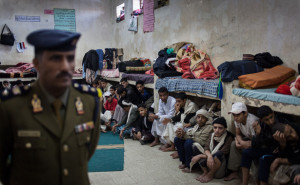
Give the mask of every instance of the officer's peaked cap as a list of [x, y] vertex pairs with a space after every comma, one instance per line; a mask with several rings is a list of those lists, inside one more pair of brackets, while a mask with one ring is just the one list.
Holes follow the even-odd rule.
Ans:
[[76, 46], [76, 44], [80, 36], [80, 33], [71, 32], [67, 31], [59, 30], [48, 29], [44, 29], [42, 30], [38, 30], [31, 33], [27, 36], [27, 42], [34, 46], [36, 51], [39, 50], [44, 50], [63, 51], [70, 51], [75, 50]]

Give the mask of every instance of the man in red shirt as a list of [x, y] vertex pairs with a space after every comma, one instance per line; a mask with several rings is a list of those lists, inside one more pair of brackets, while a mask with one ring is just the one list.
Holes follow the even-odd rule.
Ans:
[[107, 129], [105, 130], [110, 130], [111, 119], [113, 115], [115, 110], [118, 103], [117, 99], [112, 97], [111, 93], [109, 92], [111, 91], [108, 91], [104, 93], [105, 99], [106, 97], [106, 103], [105, 101], [104, 107], [105, 111], [104, 114], [101, 114], [101, 121], [102, 119], [105, 123]]
[[104, 107], [106, 111], [110, 111], [113, 116], [113, 114], [114, 112], [118, 102], [116, 98], [113, 98], [110, 92], [111, 91], [108, 91], [104, 93], [104, 95], [106, 99], [106, 101]]

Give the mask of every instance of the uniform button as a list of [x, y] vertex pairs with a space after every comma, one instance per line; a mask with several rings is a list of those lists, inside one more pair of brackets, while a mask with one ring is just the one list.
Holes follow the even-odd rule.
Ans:
[[88, 137], [86, 138], [88, 143], [90, 140], [90, 136], [86, 136]]
[[65, 152], [69, 151], [69, 149], [68, 145], [64, 145], [63, 148], [64, 153]]
[[63, 172], [64, 175], [67, 176], [68, 176], [68, 169], [64, 169]]
[[29, 142], [25, 144], [25, 147], [29, 149], [30, 148], [32, 147], [32, 144]]

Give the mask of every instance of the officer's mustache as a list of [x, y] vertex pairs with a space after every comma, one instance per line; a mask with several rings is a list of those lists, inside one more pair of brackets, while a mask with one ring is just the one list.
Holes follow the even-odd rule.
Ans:
[[58, 78], [64, 77], [68, 77], [72, 78], [72, 74], [71, 74], [68, 72], [64, 71], [60, 73], [55, 77]]

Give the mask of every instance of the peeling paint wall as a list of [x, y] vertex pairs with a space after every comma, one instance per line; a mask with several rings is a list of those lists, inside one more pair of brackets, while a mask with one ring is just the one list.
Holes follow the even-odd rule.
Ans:
[[209, 54], [215, 67], [225, 61], [240, 60], [243, 54], [255, 54], [263, 52], [269, 52], [275, 56], [279, 56], [287, 66], [297, 69], [297, 64], [299, 63], [300, 29], [299, 23], [300, 11], [300, 1], [296, 0], [283, 1], [281, 0], [255, 0], [251, 1], [243, 0], [170, 0], [169, 6], [163, 7], [155, 10], [155, 31], [151, 33], [143, 33], [143, 15], [138, 17], [138, 33], [128, 31], [129, 21], [129, 16], [132, 11], [132, 0], [114, 0], [112, 4], [113, 10], [121, 2], [125, 2], [125, 8], [126, 16], [125, 20], [119, 23], [115, 23], [115, 16], [112, 17], [113, 31], [114, 38], [112, 42], [114, 47], [124, 48], [124, 60], [134, 57], [146, 57], [152, 60], [156, 58], [159, 50], [170, 44], [182, 41], [186, 41], [194, 43], [198, 48], [204, 50]]
[[[0, 0], [0, 29], [7, 23], [15, 35], [17, 41], [26, 41], [26, 36], [34, 30], [41, 29], [54, 29], [54, 15], [44, 15], [44, 9], [62, 8], [63, 9], [75, 9], [76, 21], [76, 31], [82, 34], [77, 46], [76, 64], [77, 68], [81, 66], [82, 59], [85, 53], [91, 49], [103, 49], [107, 47], [112, 47], [111, 41], [113, 37], [112, 35], [111, 10], [112, 4], [110, 0], [86, 0], [82, 1], [78, 0], [51, 0], [46, 1], [38, 0], [26, 0], [22, 1], [14, 0]], [[31, 62], [33, 57], [33, 47], [26, 43], [28, 49], [23, 53], [17, 53], [15, 45], [14, 47], [0, 45], [0, 60], [3, 65], [13, 65], [19, 62]], [[15, 15], [40, 16], [41, 22], [15, 22]]]

